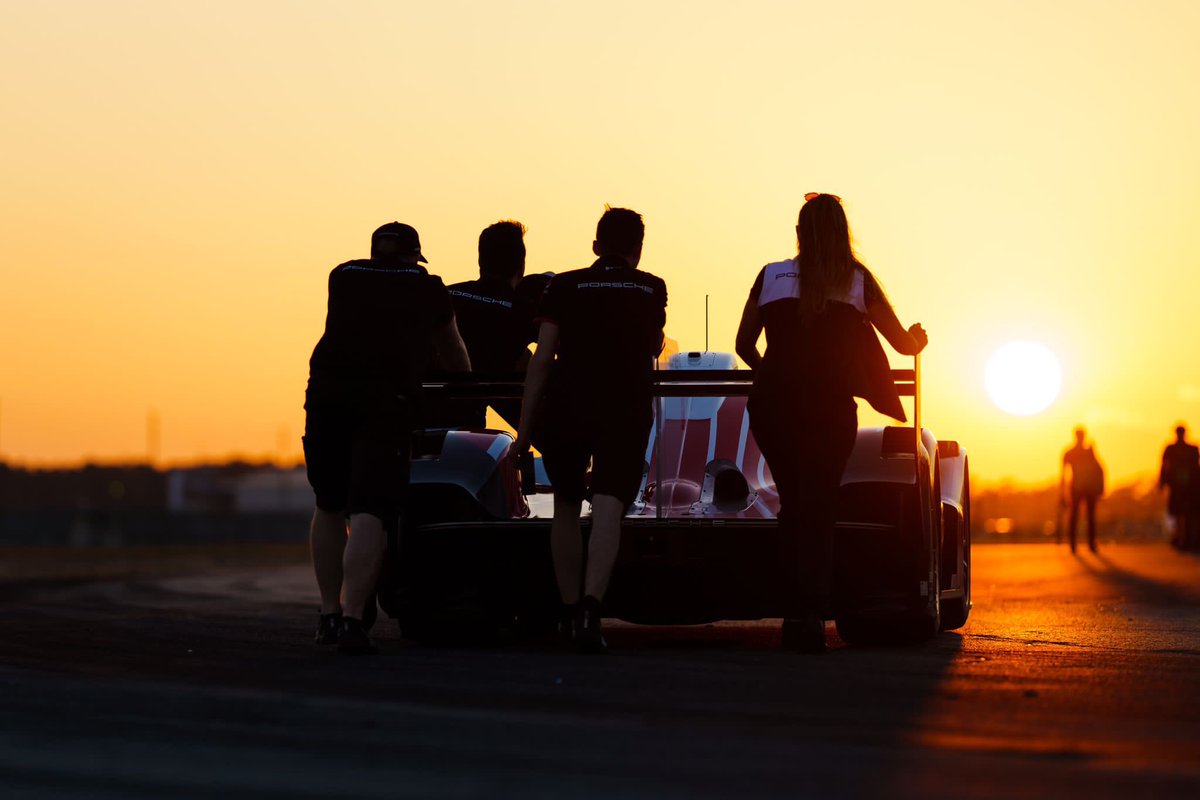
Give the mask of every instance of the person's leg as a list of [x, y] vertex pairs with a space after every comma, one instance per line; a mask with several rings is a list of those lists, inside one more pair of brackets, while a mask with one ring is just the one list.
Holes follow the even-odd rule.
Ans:
[[833, 549], [838, 497], [843, 474], [857, 435], [857, 412], [852, 402], [845, 405], [821, 410], [802, 430], [798, 448], [802, 483], [799, 488], [803, 512], [800, 522], [800, 576], [805, 613], [815, 612], [823, 619], [832, 607]]
[[843, 463], [820, 465], [814, 463], [806, 472], [800, 493], [800, 512], [797, 524], [799, 534], [797, 557], [801, 607], [805, 614], [814, 612], [824, 616], [830, 605], [833, 563], [833, 531], [836, 519], [836, 502]]
[[1097, 552], [1096, 535], [1096, 526], [1095, 515], [1096, 511], [1097, 497], [1089, 495], [1085, 498], [1088, 533], [1088, 544], [1089, 548], [1093, 553]]
[[316, 498], [316, 504], [309, 531], [310, 553], [321, 602], [317, 634], [318, 643], [329, 644], [337, 641], [341, 615], [341, 590], [343, 574], [343, 554], [347, 538], [345, 511], [347, 507], [347, 484], [350, 468], [350, 429], [344, 408], [337, 404], [310, 403], [306, 400], [305, 434], [302, 439], [308, 479]]
[[583, 569], [583, 547], [580, 520], [582, 502], [560, 497], [557, 493], [554, 498], [554, 515], [551, 528], [551, 551], [558, 588], [564, 605], [573, 606], [581, 600], [581, 577]]
[[350, 530], [343, 556], [343, 626], [338, 649], [351, 654], [377, 652], [367, 633], [376, 616], [376, 596], [390, 529], [395, 529], [408, 485], [411, 438], [411, 427], [405, 406], [394, 397], [379, 396], [364, 398], [354, 418], [348, 498]]
[[342, 608], [340, 596], [343, 578], [343, 555], [347, 541], [347, 527], [344, 513], [327, 511], [316, 508], [310, 524], [310, 553], [321, 600], [321, 615], [341, 614]]
[[592, 501], [592, 525], [587, 548], [585, 581], [583, 594], [601, 601], [606, 593], [619, 550], [622, 517], [628, 504], [617, 498], [609, 495], [594, 495]]
[[592, 525], [587, 541], [584, 559], [584, 587], [574, 618], [574, 638], [576, 646], [581, 653], [599, 654], [607, 651], [607, 645], [602, 632], [602, 616], [601, 602], [607, 590], [619, 548], [622, 516], [628, 503], [609, 494], [599, 493], [592, 496]]
[[1081, 500], [1081, 496], [1072, 492], [1070, 499], [1070, 505], [1068, 519], [1068, 542], [1072, 553], [1076, 552], [1076, 530], [1078, 522], [1079, 510]]
[[546, 424], [549, 432], [542, 448], [543, 464], [554, 491], [554, 514], [551, 529], [551, 552], [557, 585], [564, 607], [564, 619], [570, 619], [581, 598], [583, 562], [584, 554], [580, 518], [583, 501], [586, 493], [586, 478], [589, 456], [584, 443], [571, 439], [570, 434], [576, 430], [570, 423], [557, 425], [558, 420], [551, 415]]
[[623, 515], [638, 495], [644, 474], [646, 450], [653, 421], [648, 401], [645, 408], [627, 407], [602, 422], [589, 446], [592, 454], [592, 504], [591, 529], [586, 544], [584, 586], [575, 624], [576, 644], [582, 653], [603, 653], [608, 649], [601, 630], [601, 602], [607, 593], [620, 546]]
[[823, 614], [829, 583], [827, 562], [831, 562], [832, 533], [833, 513], [830, 502], [837, 490], [829, 488], [821, 470], [808, 462], [812, 457], [793, 436], [786, 454], [773, 454], [772, 474], [784, 476], [776, 479], [781, 502], [780, 518], [785, 576], [783, 583], [787, 594], [782, 631], [783, 649], [804, 653], [820, 653], [826, 648]]
[[366, 513], [353, 513], [350, 518], [350, 531], [343, 555], [343, 612], [345, 616], [362, 621], [367, 603], [373, 603], [383, 554], [386, 543], [386, 535], [383, 521], [377, 516]]
[[779, 529], [778, 580], [781, 591], [787, 599], [783, 611], [784, 617], [798, 617], [803, 611], [799, 543], [801, 536], [802, 485], [799, 449], [791, 430], [782, 424], [782, 414], [766, 404], [750, 402], [750, 421], [751, 431], [769, 469], [779, 501], [777, 520]]
[[799, 652], [818, 653], [825, 649], [824, 624], [816, 607], [820, 590], [813, 587], [820, 570], [815, 568], [813, 562], [814, 545], [810, 535], [814, 528], [812, 497], [819, 494], [808, 483], [811, 477], [805, 469], [806, 454], [798, 429], [799, 419], [795, 413], [761, 403], [751, 405], [750, 418], [752, 431], [770, 470], [780, 502], [778, 520], [780, 532], [779, 585], [784, 598], [782, 636], [783, 648]]
[[1200, 476], [1193, 475], [1193, 480], [1189, 485], [1188, 494], [1183, 503], [1181, 546], [1185, 551], [1195, 549], [1200, 542]]

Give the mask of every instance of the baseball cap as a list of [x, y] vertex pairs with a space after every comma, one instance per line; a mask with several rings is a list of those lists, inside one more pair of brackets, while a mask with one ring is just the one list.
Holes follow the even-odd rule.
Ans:
[[389, 252], [396, 255], [407, 256], [415, 255], [418, 261], [427, 263], [427, 259], [422, 255], [418, 232], [410, 225], [395, 221], [382, 225], [372, 233], [372, 252]]

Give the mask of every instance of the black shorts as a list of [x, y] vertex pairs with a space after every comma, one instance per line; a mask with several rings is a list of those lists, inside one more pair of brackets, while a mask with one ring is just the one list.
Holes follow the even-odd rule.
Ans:
[[303, 443], [309, 482], [316, 496], [316, 505], [321, 510], [348, 514], [367, 513], [382, 519], [389, 530], [395, 526], [401, 512], [409, 481], [412, 427], [412, 416], [406, 404], [397, 398], [314, 398], [310, 395], [306, 402], [306, 422]]
[[582, 502], [588, 496], [587, 473], [590, 462], [591, 468], [590, 494], [616, 497], [628, 507], [636, 498], [644, 475], [646, 450], [652, 423], [652, 416], [647, 402], [645, 413], [627, 413], [590, 419], [565, 413], [549, 413], [541, 431], [538, 446], [542, 453], [544, 465], [556, 497], [573, 502]]

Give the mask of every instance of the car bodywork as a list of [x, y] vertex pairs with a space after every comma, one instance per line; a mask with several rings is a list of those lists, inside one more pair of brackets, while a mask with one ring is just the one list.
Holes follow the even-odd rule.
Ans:
[[[604, 605], [606, 616], [647, 624], [691, 624], [718, 620], [785, 617], [793, 605], [778, 521], [779, 499], [767, 465], [750, 431], [746, 403], [753, 374], [736, 370], [728, 353], [679, 353], [655, 376], [656, 412], [640, 492], [625, 516], [618, 559]], [[920, 427], [919, 360], [912, 369], [893, 372], [899, 392], [913, 398], [915, 426], [860, 427], [837, 500], [833, 616], [848, 641], [915, 640], [964, 625], [970, 610], [970, 516], [969, 471], [965, 449]], [[408, 516], [395, 548], [394, 570], [381, 589], [380, 602], [409, 635], [419, 637], [455, 628], [554, 619], [559, 605], [549, 550], [549, 519], [534, 513], [522, 492], [517, 469], [507, 455], [512, 436], [499, 430], [427, 432], [414, 452]], [[520, 395], [520, 382], [511, 377], [430, 382], [430, 396], [496, 398]], [[525, 489], [535, 482], [527, 463]]]

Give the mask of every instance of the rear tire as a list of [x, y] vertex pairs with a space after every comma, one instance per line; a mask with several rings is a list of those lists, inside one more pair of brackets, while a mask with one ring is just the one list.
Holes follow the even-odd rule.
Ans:
[[959, 629], [966, 624], [972, 607], [971, 592], [972, 569], [971, 564], [971, 517], [969, 475], [969, 471], [964, 474], [964, 493], [962, 531], [961, 530], [963, 558], [959, 568], [962, 574], [963, 596], [945, 600], [942, 605], [942, 630], [948, 631]]
[[[911, 645], [927, 641], [941, 630], [940, 575], [941, 550], [940, 475], [936, 471], [931, 498], [927, 473], [923, 471], [919, 495], [923, 514], [922, 525], [924, 537], [923, 546], [927, 564], [926, 603], [920, 611], [886, 617], [843, 615], [836, 619], [837, 634], [843, 641], [853, 645]], [[934, 510], [935, 498], [938, 508]]]

